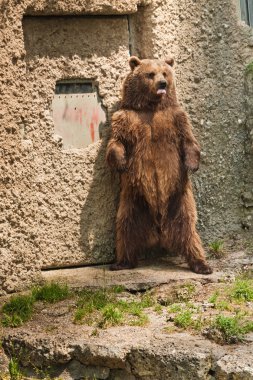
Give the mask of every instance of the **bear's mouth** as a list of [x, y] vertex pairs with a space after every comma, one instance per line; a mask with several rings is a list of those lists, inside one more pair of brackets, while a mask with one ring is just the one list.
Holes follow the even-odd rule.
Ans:
[[166, 94], [166, 90], [164, 89], [158, 89], [157, 92], [158, 95], [161, 95]]

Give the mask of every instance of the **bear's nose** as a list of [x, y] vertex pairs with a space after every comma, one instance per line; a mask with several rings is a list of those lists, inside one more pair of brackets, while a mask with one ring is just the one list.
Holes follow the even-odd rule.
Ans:
[[165, 89], [167, 85], [167, 81], [165, 80], [160, 80], [158, 83], [158, 88], [161, 89]]

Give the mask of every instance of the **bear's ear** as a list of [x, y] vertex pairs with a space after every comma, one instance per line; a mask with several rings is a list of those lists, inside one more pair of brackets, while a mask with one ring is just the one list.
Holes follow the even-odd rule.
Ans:
[[130, 57], [129, 62], [130, 67], [133, 71], [135, 68], [136, 67], [141, 64], [141, 62], [139, 58], [135, 56], [131, 56], [133, 57]]
[[169, 66], [173, 67], [175, 62], [174, 59], [175, 58], [169, 57], [171, 58], [167, 58], [165, 61]]

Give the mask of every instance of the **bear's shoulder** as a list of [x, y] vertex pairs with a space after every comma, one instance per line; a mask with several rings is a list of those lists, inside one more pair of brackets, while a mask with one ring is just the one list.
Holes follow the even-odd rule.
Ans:
[[119, 123], [122, 125], [127, 125], [131, 124], [134, 120], [138, 119], [139, 112], [138, 112], [134, 110], [130, 110], [120, 109], [114, 113], [112, 117], [112, 122], [117, 124]]

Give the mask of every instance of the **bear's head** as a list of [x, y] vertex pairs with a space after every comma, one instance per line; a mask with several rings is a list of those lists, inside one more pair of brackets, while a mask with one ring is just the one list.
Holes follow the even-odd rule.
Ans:
[[129, 60], [131, 71], [127, 76], [124, 82], [123, 87], [122, 107], [128, 109], [143, 110], [159, 108], [165, 108], [173, 105], [177, 105], [177, 100], [175, 88], [175, 83], [173, 69], [174, 61], [173, 57], [164, 61], [147, 59], [140, 60], [139, 58], [133, 56]]

